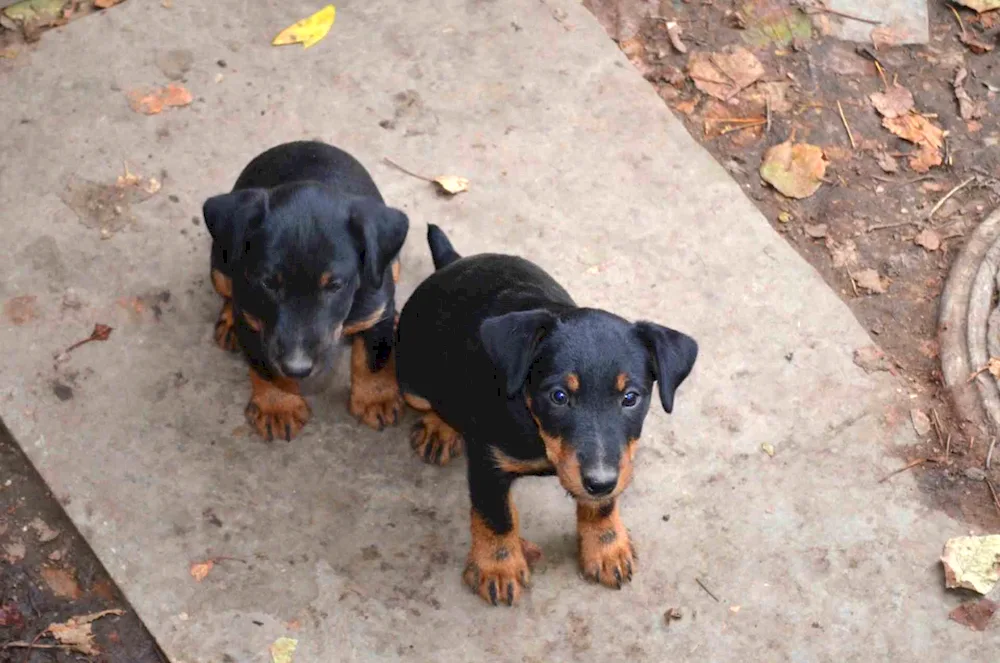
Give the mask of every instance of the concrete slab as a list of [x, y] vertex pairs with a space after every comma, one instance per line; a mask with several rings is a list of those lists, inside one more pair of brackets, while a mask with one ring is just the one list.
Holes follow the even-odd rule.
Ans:
[[872, 32], [876, 27], [886, 31], [886, 37], [891, 44], [926, 44], [929, 40], [929, 24], [927, 0], [826, 0], [825, 5], [832, 10], [854, 17], [858, 17], [879, 22], [879, 26], [843, 16], [828, 15], [831, 34], [841, 39], [872, 44]]
[[[35, 51], [0, 69], [0, 98], [8, 121], [0, 135], [0, 205], [5, 241], [0, 247], [0, 302], [24, 295], [32, 315], [3, 318], [0, 413], [174, 662], [268, 661], [267, 646], [282, 635], [300, 640], [295, 661], [414, 660], [592, 660], [596, 658], [803, 661], [987, 661], [998, 643], [997, 630], [976, 635], [946, 620], [958, 597], [944, 595], [937, 559], [944, 540], [968, 528], [922, 506], [909, 475], [879, 485], [878, 477], [899, 465], [894, 446], [912, 442], [906, 423], [886, 415], [899, 387], [856, 369], [850, 356], [870, 340], [824, 283], [773, 231], [723, 170], [692, 140], [583, 7], [571, 0], [342, 2], [330, 37], [309, 51], [267, 45], [276, 30], [316, 9], [312, 1], [200, 3], [135, 0], [46, 35]], [[241, 420], [248, 389], [242, 364], [210, 344], [217, 303], [207, 280], [208, 238], [197, 218], [203, 198], [227, 188], [248, 159], [266, 146], [301, 137], [321, 137], [346, 148], [371, 167], [388, 200], [409, 210], [414, 228], [404, 254], [404, 297], [431, 268], [422, 233], [429, 220], [446, 227], [462, 251], [507, 250], [533, 258], [551, 270], [581, 302], [675, 325], [700, 339], [702, 356], [672, 415], [651, 414], [623, 514], [639, 546], [641, 567], [632, 586], [618, 593], [585, 584], [576, 574], [572, 506], [554, 481], [524, 481], [515, 489], [525, 533], [546, 552], [528, 599], [517, 609], [490, 609], [462, 588], [459, 577], [469, 539], [463, 463], [439, 471], [413, 458], [403, 427], [377, 435], [354, 424], [345, 411], [346, 382], [314, 401], [315, 420], [296, 443], [267, 445], [248, 436]], [[80, 222], [58, 197], [70, 176], [112, 181], [125, 159], [134, 172], [161, 177], [164, 189], [132, 209], [137, 221], [107, 240]], [[154, 63], [158, 50], [181, 48], [194, 55], [186, 83], [197, 99], [192, 106], [145, 118], [128, 110], [123, 91], [165, 81]], [[426, 174], [459, 173], [472, 179], [472, 190], [448, 201], [380, 162], [384, 155]], [[89, 332], [95, 321], [116, 327], [109, 341], [82, 347], [56, 366], [52, 355]], [[220, 561], [201, 584], [188, 575], [190, 564], [219, 555], [247, 562]], [[666, 627], [663, 612], [681, 607], [685, 618]], [[773, 459], [759, 451], [765, 441], [777, 448]], [[697, 577], [713, 589], [718, 603], [698, 587]]]

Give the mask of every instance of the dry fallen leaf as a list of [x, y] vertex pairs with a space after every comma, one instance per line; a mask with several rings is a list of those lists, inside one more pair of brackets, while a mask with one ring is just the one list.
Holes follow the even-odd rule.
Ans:
[[883, 117], [894, 118], [906, 115], [914, 108], [915, 102], [913, 97], [909, 90], [900, 85], [896, 84], [885, 92], [881, 92], [870, 95], [870, 99], [875, 108]]
[[977, 102], [973, 100], [965, 88], [965, 82], [968, 76], [968, 70], [963, 66], [956, 71], [956, 75], [953, 84], [954, 92], [959, 105], [960, 116], [965, 120], [974, 120], [984, 116], [986, 112], [986, 103], [982, 101]]
[[895, 158], [884, 152], [879, 152], [876, 156], [876, 161], [882, 170], [887, 173], [894, 173], [898, 172], [898, 165]]
[[712, 53], [697, 52], [691, 55], [688, 62], [688, 73], [699, 90], [724, 101], [728, 100], [763, 77], [765, 73], [764, 67], [753, 53], [742, 47], [729, 47], [722, 52]]
[[891, 363], [882, 350], [875, 345], [869, 345], [855, 350], [853, 357], [854, 363], [868, 373], [876, 371], [891, 371]]
[[984, 595], [989, 593], [1000, 579], [1000, 535], [991, 535], [987, 536], [965, 536], [949, 539], [946, 543], [940, 560], [944, 566], [946, 587], [970, 589]]
[[858, 287], [869, 291], [876, 294], [882, 294], [886, 292], [886, 280], [875, 269], [867, 268], [849, 274]]
[[30, 527], [35, 530], [37, 536], [40, 543], [46, 543], [53, 540], [59, 536], [59, 532], [53, 529], [45, 522], [40, 518], [36, 516], [29, 524]]
[[821, 224], [804, 224], [803, 228], [805, 232], [810, 238], [817, 239], [826, 238], [828, 229], [827, 224], [819, 223]]
[[40, 573], [47, 586], [58, 597], [76, 599], [81, 596], [81, 591], [73, 573], [65, 569], [50, 567], [43, 567]]
[[214, 567], [214, 560], [206, 560], [205, 562], [193, 563], [190, 568], [190, 574], [197, 582], [201, 582], [209, 573]]
[[1000, 9], [1000, 0], [956, 0], [957, 3], [963, 5], [980, 13], [986, 12], [991, 10]]
[[793, 198], [805, 198], [812, 195], [820, 188], [828, 163], [820, 147], [804, 143], [793, 144], [790, 140], [768, 149], [760, 169], [761, 177], [784, 195]]
[[463, 192], [468, 191], [470, 186], [470, 181], [466, 178], [454, 175], [444, 175], [433, 178], [434, 183], [438, 185], [442, 191], [452, 195]]
[[916, 408], [911, 410], [911, 422], [916, 433], [920, 436], [925, 436], [931, 431], [931, 421], [927, 414], [921, 410]]
[[914, 242], [920, 246], [931, 252], [936, 251], [940, 248], [942, 239], [939, 233], [932, 229], [923, 229], [914, 239]]
[[927, 173], [931, 167], [940, 165], [943, 161], [941, 151], [944, 141], [944, 132], [922, 115], [912, 114], [895, 118], [883, 117], [883, 125], [896, 135], [917, 145], [919, 149], [909, 156], [909, 165], [916, 173]]
[[94, 656], [100, 653], [96, 646], [92, 629], [92, 622], [107, 615], [123, 615], [125, 611], [118, 609], [114, 609], [71, 618], [63, 623], [51, 623], [47, 630], [59, 642], [77, 652], [89, 656]]
[[111, 7], [124, 1], [125, 0], [94, 0], [94, 7], [101, 9], [106, 9]]
[[760, 445], [762, 450], [767, 456], [772, 457], [775, 455], [775, 448], [771, 443], [765, 442]]
[[875, 27], [871, 32], [871, 39], [876, 51], [881, 50], [887, 47], [892, 47], [900, 42], [900, 37], [892, 28], [885, 26]]
[[983, 598], [977, 601], [971, 601], [964, 603], [952, 610], [949, 614], [949, 618], [958, 623], [966, 626], [975, 631], [984, 631], [1000, 605], [992, 600]]
[[971, 32], [967, 31], [960, 34], [959, 37], [960, 42], [967, 46], [974, 54], [981, 55], [994, 51], [994, 45], [978, 40]]
[[155, 89], [149, 92], [142, 90], [132, 90], [127, 95], [129, 104], [133, 111], [149, 115], [158, 114], [168, 107], [180, 107], [189, 105], [193, 100], [192, 94], [184, 87], [176, 83], [171, 83], [164, 87]]
[[319, 42], [328, 34], [334, 23], [336, 15], [336, 9], [334, 5], [328, 5], [310, 16], [297, 22], [281, 31], [272, 41], [272, 45], [277, 46], [301, 43], [305, 49], [309, 48]]
[[681, 37], [683, 33], [682, 29], [679, 24], [674, 21], [667, 21], [666, 26], [669, 40], [676, 51], [682, 54], [687, 53], [687, 47], [682, 41]]
[[280, 637], [271, 645], [269, 649], [272, 660], [272, 663], [292, 663], [293, 659], [293, 655], [297, 646], [298, 640], [285, 637]]

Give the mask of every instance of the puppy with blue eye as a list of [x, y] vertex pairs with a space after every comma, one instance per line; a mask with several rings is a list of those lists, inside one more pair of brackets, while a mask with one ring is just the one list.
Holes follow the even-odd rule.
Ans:
[[409, 229], [405, 213], [387, 206], [366, 169], [349, 154], [322, 142], [302, 141], [279, 145], [257, 156], [244, 169], [231, 192], [207, 199], [203, 209], [205, 223], [212, 237], [211, 272], [213, 287], [224, 300], [215, 329], [215, 342], [227, 351], [241, 349], [250, 366], [251, 398], [245, 412], [249, 423], [265, 439], [293, 439], [310, 418], [310, 409], [303, 396], [326, 386], [344, 342], [352, 344], [350, 412], [376, 430], [395, 423], [403, 408], [391, 356], [395, 311], [394, 296], [399, 274], [398, 255]]
[[637, 562], [634, 547], [619, 514], [617, 500], [632, 478], [633, 460], [656, 382], [660, 404], [668, 414], [673, 408], [675, 392], [691, 371], [698, 353], [696, 341], [680, 332], [649, 322], [631, 323], [606, 311], [578, 307], [564, 289], [537, 265], [515, 256], [484, 254], [460, 258], [442, 231], [432, 224], [427, 234], [436, 270], [417, 289], [402, 310], [396, 335], [396, 369], [403, 397], [410, 406], [424, 413], [411, 433], [411, 445], [425, 461], [444, 465], [464, 447], [468, 458], [472, 544], [463, 578], [473, 591], [492, 604], [513, 605], [528, 584], [530, 563], [541, 554], [538, 547], [520, 537], [517, 512], [509, 493], [513, 482], [521, 476], [555, 475], [576, 502], [580, 566], [585, 577], [615, 589], [630, 581]]

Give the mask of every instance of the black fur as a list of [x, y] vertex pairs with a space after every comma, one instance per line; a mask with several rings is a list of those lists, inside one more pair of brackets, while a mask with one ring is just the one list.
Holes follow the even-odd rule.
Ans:
[[[361, 164], [344, 151], [317, 141], [281, 144], [260, 154], [244, 169], [231, 192], [207, 199], [203, 208], [206, 225], [213, 238], [211, 267], [231, 279], [236, 337], [249, 363], [265, 378], [287, 377], [300, 380], [306, 392], [309, 384], [321, 385], [342, 346], [339, 330], [383, 310], [381, 321], [394, 319], [394, 285], [390, 271], [407, 235], [408, 219], [403, 212], [386, 206], [374, 182]], [[392, 325], [376, 324], [361, 333], [370, 349], [390, 346]], [[374, 371], [386, 362], [389, 352], [369, 352]], [[246, 323], [245, 312], [261, 323], [259, 332]]]
[[[547, 452], [540, 430], [563, 441], [578, 460], [580, 477], [559, 478], [575, 498], [593, 504], [615, 498], [620, 462], [630, 442], [638, 439], [653, 395], [653, 382], [658, 381], [660, 402], [667, 412], [672, 411], [675, 392], [691, 371], [698, 351], [696, 342], [684, 334], [650, 322], [631, 323], [606, 311], [578, 307], [564, 289], [539, 267], [517, 256], [483, 254], [460, 259], [441, 230], [431, 225], [428, 238], [437, 271], [419, 286], [402, 310], [396, 340], [397, 375], [402, 393], [426, 399], [437, 414], [464, 437], [468, 457], [470, 493], [473, 507], [498, 535], [511, 531], [508, 491], [517, 474], [503, 470], [496, 461], [496, 451], [529, 467], [544, 467]], [[619, 390], [618, 375], [625, 373], [628, 383]], [[578, 390], [571, 389], [570, 374], [576, 375]], [[554, 474], [555, 467], [533, 473]]]

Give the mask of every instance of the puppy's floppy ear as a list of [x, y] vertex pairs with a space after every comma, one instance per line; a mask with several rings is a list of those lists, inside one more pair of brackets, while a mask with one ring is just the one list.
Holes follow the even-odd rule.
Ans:
[[556, 323], [556, 317], [548, 310], [538, 310], [518, 311], [486, 319], [481, 324], [479, 332], [484, 349], [496, 367], [502, 371], [505, 379], [507, 396], [512, 397], [518, 392], [527, 378], [538, 342]]
[[668, 413], [672, 413], [675, 392], [691, 371], [698, 355], [698, 345], [694, 339], [678, 331], [650, 322], [636, 322], [635, 329], [654, 361], [655, 371], [662, 407]]
[[361, 199], [351, 203], [350, 220], [350, 230], [358, 245], [362, 270], [365, 279], [375, 288], [381, 287], [386, 269], [401, 249], [407, 235], [409, 222], [406, 214], [373, 199]]
[[203, 214], [206, 226], [220, 252], [223, 262], [227, 264], [239, 258], [244, 249], [244, 242], [248, 231], [266, 215], [268, 208], [268, 199], [266, 189], [245, 189], [208, 198], [203, 206]]

